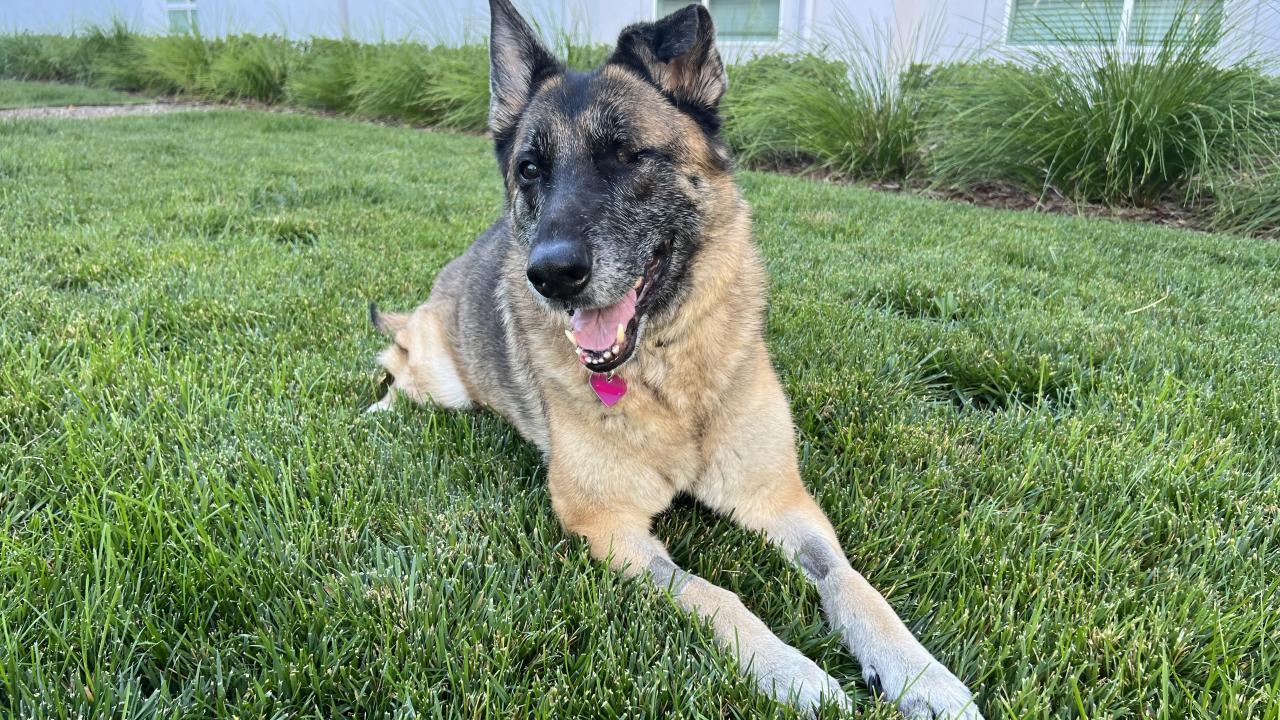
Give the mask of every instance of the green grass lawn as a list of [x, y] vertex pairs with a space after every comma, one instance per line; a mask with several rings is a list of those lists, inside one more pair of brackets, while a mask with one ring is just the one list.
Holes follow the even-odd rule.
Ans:
[[[536, 452], [495, 416], [399, 406], [391, 415], [361, 415], [375, 394], [373, 353], [383, 345], [364, 317], [367, 300], [405, 309], [425, 298], [435, 273], [498, 214], [501, 192], [486, 140], [298, 116], [221, 111], [158, 117], [0, 123], [0, 711], [24, 717], [372, 717], [388, 714], [440, 717], [790, 716], [753, 691], [703, 629], [644, 583], [623, 581], [590, 561], [584, 544], [562, 533], [551, 513]], [[1111, 222], [993, 211], [747, 172], [741, 178], [772, 273], [769, 342], [796, 414], [803, 473], [855, 561], [939, 658], [977, 691], [988, 718], [1280, 718], [1280, 244]], [[680, 564], [734, 591], [776, 631], [845, 681], [863, 717], [894, 718], [889, 706], [870, 704], [854, 663], [822, 624], [816, 592], [761, 539], [686, 503], [656, 523]]]
[[19, 81], [0, 79], [0, 109], [31, 107], [80, 105], [110, 105], [133, 104], [149, 102], [144, 98], [106, 89], [60, 83]]

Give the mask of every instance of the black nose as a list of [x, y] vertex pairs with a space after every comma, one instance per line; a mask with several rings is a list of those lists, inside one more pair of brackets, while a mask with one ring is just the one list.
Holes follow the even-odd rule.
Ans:
[[575, 295], [584, 288], [590, 279], [592, 260], [590, 251], [585, 242], [562, 239], [553, 239], [538, 243], [532, 248], [527, 267], [527, 277], [539, 293], [546, 297], [556, 299], [567, 299]]

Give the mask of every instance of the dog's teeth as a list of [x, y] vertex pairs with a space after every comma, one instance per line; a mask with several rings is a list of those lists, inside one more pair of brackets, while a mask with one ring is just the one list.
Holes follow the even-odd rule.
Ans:
[[616, 344], [611, 347], [611, 350], [615, 355], [620, 353], [620, 345]]
[[616, 335], [615, 339], [617, 344], [621, 345], [625, 340], [625, 324], [620, 323], [617, 327]]
[[603, 353], [603, 357], [606, 361], [610, 359], [614, 356], [612, 351], [606, 351]]
[[570, 330], [566, 329], [565, 334], [569, 341], [576, 346], [576, 339], [574, 333]]
[[642, 284], [643, 282], [644, 277], [642, 274], [636, 281], [633, 287], [638, 290]]

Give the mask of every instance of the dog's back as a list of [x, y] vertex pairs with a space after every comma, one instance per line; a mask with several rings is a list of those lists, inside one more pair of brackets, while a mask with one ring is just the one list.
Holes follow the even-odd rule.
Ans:
[[487, 228], [462, 255], [449, 262], [438, 274], [427, 301], [410, 314], [380, 312], [371, 307], [371, 319], [376, 328], [394, 341], [377, 356], [391, 379], [387, 392], [370, 410], [390, 409], [398, 391], [418, 403], [432, 402], [447, 408], [465, 408], [477, 403], [501, 413], [527, 439], [546, 450], [548, 433], [541, 403], [535, 392], [521, 338], [509, 336], [510, 312], [502, 282], [508, 228], [504, 219]]

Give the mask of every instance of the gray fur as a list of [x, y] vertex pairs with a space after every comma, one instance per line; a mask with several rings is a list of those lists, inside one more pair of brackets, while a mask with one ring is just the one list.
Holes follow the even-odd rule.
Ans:
[[796, 562], [809, 579], [814, 582], [822, 582], [839, 559], [835, 552], [826, 541], [817, 536], [811, 535], [803, 540], [796, 556]]
[[530, 27], [508, 0], [490, 0], [490, 99], [489, 128], [496, 136], [506, 133], [515, 125], [529, 98], [535, 90], [541, 77], [562, 70], [561, 65], [544, 46]]
[[674, 564], [669, 558], [662, 556], [656, 556], [650, 561], [649, 568], [653, 582], [658, 586], [669, 590], [674, 594], [678, 595], [685, 587], [689, 583], [697, 578]]
[[544, 411], [534, 383], [528, 372], [529, 363], [525, 357], [511, 320], [508, 304], [502, 301], [505, 291], [501, 270], [510, 249], [509, 232], [506, 220], [501, 220], [483, 232], [464, 254], [448, 264], [437, 278], [433, 291], [445, 296], [453, 295], [458, 298], [452, 326], [445, 328], [451, 337], [466, 340], [452, 344], [458, 355], [458, 370], [478, 401], [493, 408], [509, 420], [523, 436], [536, 444], [544, 454], [549, 450], [549, 433]]

